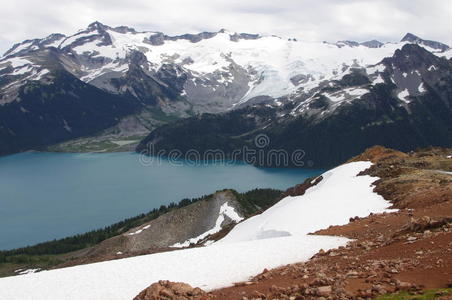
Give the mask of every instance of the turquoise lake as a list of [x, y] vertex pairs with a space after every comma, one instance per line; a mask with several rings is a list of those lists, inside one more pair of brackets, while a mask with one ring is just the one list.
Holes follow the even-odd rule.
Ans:
[[178, 162], [177, 166], [165, 160], [145, 166], [140, 161], [140, 155], [133, 153], [79, 154], [59, 153], [36, 153], [32, 152], [0, 157], [0, 250], [15, 248], [81, 233], [106, 226], [128, 217], [147, 212], [161, 205], [177, 202], [185, 198], [193, 198], [208, 194], [224, 188], [232, 188], [241, 192], [257, 188], [273, 188], [284, 189], [302, 182], [306, 178], [320, 174], [322, 170], [300, 169], [281, 169], [259, 168], [241, 163], [219, 165], [214, 163], [194, 165], [188, 162]]

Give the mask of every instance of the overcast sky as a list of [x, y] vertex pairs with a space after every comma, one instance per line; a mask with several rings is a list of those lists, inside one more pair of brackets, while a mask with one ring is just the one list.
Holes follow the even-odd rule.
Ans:
[[333, 41], [345, 39], [363, 41], [375, 38], [384, 41], [398, 41], [407, 32], [411, 32], [424, 38], [438, 40], [452, 45], [452, 5], [450, 0], [375, 0], [371, 1], [345, 0], [184, 0], [135, 0], [131, 1], [115, 0], [16, 0], [2, 2], [0, 13], [0, 54], [16, 43], [27, 39], [44, 37], [51, 33], [72, 34], [96, 20], [111, 26], [127, 25], [139, 30], [162, 31], [170, 35], [203, 31], [217, 31], [222, 28], [240, 32], [271, 34], [308, 40]]

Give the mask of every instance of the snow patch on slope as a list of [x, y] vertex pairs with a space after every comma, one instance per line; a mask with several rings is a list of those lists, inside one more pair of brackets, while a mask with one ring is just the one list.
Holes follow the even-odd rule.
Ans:
[[220, 207], [219, 215], [213, 228], [198, 236], [181, 243], [176, 243], [170, 247], [180, 248], [187, 247], [193, 244], [197, 243], [208, 236], [219, 232], [222, 228], [221, 226], [227, 216], [232, 220], [237, 223], [244, 219], [237, 213], [233, 207], [229, 206], [227, 202]]
[[17, 68], [22, 67], [26, 65], [30, 64], [32, 63], [28, 60], [22, 57], [11, 57], [1, 63], [5, 62], [9, 62], [13, 68]]
[[369, 90], [362, 88], [346, 88], [346, 89], [335, 92], [330, 94], [326, 94], [326, 95], [331, 101], [336, 102], [340, 102], [346, 100], [353, 100], [359, 98], [364, 95], [370, 92], [369, 91]]
[[17, 46], [15, 49], [8, 53], [8, 56], [16, 54], [23, 50], [24, 50], [28, 48], [32, 45], [32, 41], [27, 41], [29, 42], [25, 42]]
[[385, 83], [384, 79], [382, 78], [381, 74], [377, 74], [379, 75], [371, 82], [375, 85], [376, 84], [381, 84]]
[[13, 271], [19, 275], [23, 275], [35, 273], [40, 271], [42, 269], [39, 268], [35, 269], [20, 269]]
[[368, 74], [370, 75], [378, 73], [383, 73], [385, 71], [386, 67], [384, 64], [380, 64], [372, 66], [371, 66], [366, 69]]
[[85, 69], [82, 71], [88, 72], [88, 74], [84, 76], [83, 75], [80, 79], [85, 82], [88, 82], [104, 74], [111, 72], [115, 72], [124, 73], [129, 70], [129, 65], [125, 64], [117, 63], [119, 64], [111, 63], [100, 68], [89, 70]]
[[333, 225], [343, 225], [348, 223], [351, 216], [365, 217], [372, 213], [391, 212], [387, 209], [391, 204], [379, 195], [373, 192], [373, 183], [377, 178], [368, 176], [355, 176], [360, 172], [371, 166], [371, 162], [356, 162], [340, 166], [323, 174], [323, 180], [315, 186], [307, 190], [303, 196], [286, 197], [268, 210], [239, 224], [224, 238], [216, 244], [255, 240], [266, 238], [267, 234], [276, 232], [289, 234], [291, 236], [305, 235]]
[[452, 49], [449, 50], [443, 53], [437, 54], [439, 56], [443, 56], [447, 58], [447, 59], [451, 59], [452, 57]]
[[135, 231], [136, 232], [127, 233], [127, 235], [131, 236], [139, 234], [143, 232], [143, 230], [145, 230], [151, 227], [149, 226], [151, 225], [147, 225], [143, 227]]
[[408, 89], [406, 89], [402, 90], [402, 91], [398, 93], [398, 98], [404, 102], [406, 103], [410, 103], [410, 100], [408, 98], [410, 95]]
[[421, 93], [425, 93], [426, 91], [425, 87], [423, 82], [422, 81], [418, 87], [418, 91]]
[[66, 38], [59, 46], [61, 49], [65, 47], [69, 46], [76, 41], [81, 38], [86, 38], [91, 37], [96, 35], [96, 33], [90, 32], [79, 33], [72, 36]]

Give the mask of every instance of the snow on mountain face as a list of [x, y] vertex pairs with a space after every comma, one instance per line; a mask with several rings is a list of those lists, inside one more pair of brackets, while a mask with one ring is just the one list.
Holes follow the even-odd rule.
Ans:
[[291, 263], [306, 261], [321, 249], [327, 250], [345, 245], [348, 239], [339, 237], [308, 235], [308, 233], [333, 225], [341, 225], [347, 223], [350, 217], [359, 216], [363, 217], [373, 213], [385, 212], [390, 204], [380, 196], [374, 193], [372, 183], [378, 178], [356, 175], [371, 166], [371, 162], [355, 162], [340, 166], [325, 173], [321, 182], [308, 190], [303, 196], [287, 197], [262, 214], [251, 218], [239, 224], [223, 239], [209, 246], [141, 256], [36, 273], [0, 279], [0, 298], [15, 300], [30, 299], [87, 299], [131, 299], [150, 284], [159, 280], [181, 281], [208, 290], [231, 285], [235, 282], [243, 281], [267, 268], [272, 268]]
[[[429, 51], [430, 47], [421, 47], [417, 44], [405, 43], [401, 49], [396, 49], [393, 55], [386, 57], [379, 63], [362, 67], [352, 67], [347, 74], [334, 77], [327, 81], [311, 86], [312, 90], [306, 89], [297, 91], [291, 100], [295, 105], [290, 111], [291, 116], [307, 115], [314, 116], [318, 120], [330, 116], [338, 107], [351, 104], [355, 100], [359, 100], [361, 104], [367, 102], [371, 105], [376, 105], [378, 101], [374, 100], [379, 96], [383, 99], [394, 99], [392, 106], [396, 107], [400, 106], [409, 111], [409, 105], [415, 98], [420, 99], [440, 82], [450, 76], [450, 66], [447, 60], [448, 51], [440, 53]], [[383, 85], [394, 91], [384, 95], [379, 85]], [[448, 94], [444, 94], [444, 101], [447, 101]]]
[[[85, 53], [100, 53], [93, 55], [107, 57], [112, 60], [124, 58], [128, 50], [135, 49], [143, 52], [150, 64], [151, 70], [155, 72], [164, 64], [176, 64], [194, 77], [194, 85], [208, 86], [211, 90], [223, 86], [227, 88], [235, 79], [231, 70], [235, 64], [239, 66], [242, 72], [246, 72], [249, 82], [241, 82], [249, 87], [236, 97], [233, 104], [238, 104], [259, 96], [268, 96], [275, 98], [290, 94], [305, 83], [316, 85], [323, 80], [339, 77], [345, 73], [350, 66], [364, 66], [377, 63], [387, 56], [391, 56], [393, 52], [401, 46], [400, 44], [389, 44], [376, 49], [364, 47], [338, 47], [334, 45], [294, 41], [272, 36], [267, 36], [251, 40], [240, 40], [236, 42], [231, 42], [231, 34], [227, 32], [218, 33], [214, 37], [194, 43], [188, 40], [165, 41], [163, 45], [155, 46], [146, 43], [146, 34], [130, 33], [124, 34], [111, 31], [107, 31], [112, 38], [113, 46], [97, 46], [93, 43], [73, 48], [78, 54]], [[301, 76], [309, 77], [311, 82], [297, 82], [293, 79]], [[196, 92], [187, 83], [188, 89], [188, 98]]]
[[0, 106], [7, 103], [17, 100], [19, 88], [27, 81], [41, 81], [49, 72], [49, 70], [34, 61], [33, 57], [25, 56], [15, 56], [0, 60]]
[[27, 40], [21, 43], [15, 45], [9, 50], [4, 54], [4, 57], [16, 55], [21, 55], [19, 54], [24, 53], [50, 47], [58, 47], [65, 36], [61, 34], [52, 34], [47, 37], [42, 39]]
[[323, 82], [329, 80], [336, 80], [349, 73], [351, 68], [364, 67], [378, 63], [385, 57], [392, 56], [395, 50], [410, 42], [418, 43], [426, 47], [436, 47], [434, 51], [440, 55], [448, 49], [439, 46], [430, 41], [406, 39], [399, 43], [383, 43], [375, 41], [360, 43], [345, 41], [334, 44], [299, 41], [294, 39], [286, 39], [274, 36], [264, 36], [232, 33], [225, 30], [172, 37], [159, 32], [139, 32], [127, 27], [118, 27], [114, 28], [95, 22], [86, 29], [68, 37], [56, 34], [41, 40], [32, 40], [16, 45], [8, 51], [0, 62], [13, 56], [32, 55], [41, 49], [56, 47], [63, 56], [62, 63], [65, 69], [77, 77], [98, 87], [119, 94], [128, 91], [132, 94], [140, 94], [127, 86], [118, 87], [116, 83], [117, 78], [126, 78], [132, 67], [129, 57], [135, 52], [143, 53], [145, 61], [135, 65], [151, 78], [159, 81], [159, 71], [163, 68], [169, 68], [174, 70], [172, 81], [182, 80], [182, 88], [178, 91], [179, 95], [194, 106], [194, 110], [213, 112], [223, 111], [246, 104], [250, 100], [262, 97], [278, 98], [302, 91], [308, 92]]

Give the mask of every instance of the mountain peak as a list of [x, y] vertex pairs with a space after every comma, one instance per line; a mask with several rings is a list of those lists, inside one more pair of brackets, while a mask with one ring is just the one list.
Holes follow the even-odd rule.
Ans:
[[372, 40], [360, 43], [360, 45], [367, 46], [365, 47], [372, 48], [379, 48], [383, 46], [385, 44], [379, 41], [374, 39], [375, 40]]
[[105, 25], [98, 21], [96, 21], [88, 25], [88, 29], [91, 30], [104, 30], [109, 28], [109, 26]]
[[449, 50], [451, 48], [447, 45], [436, 41], [429, 40], [425, 40], [411, 33], [407, 33], [401, 41], [402, 42], [406, 42], [419, 44], [438, 50], [442, 52]]
[[401, 42], [406, 42], [404, 41], [410, 42], [414, 42], [422, 40], [422, 39], [415, 35], [411, 33], [407, 33], [402, 39]]
[[342, 40], [344, 41], [340, 41], [336, 42], [336, 46], [337, 46], [340, 48], [347, 46], [349, 47], [353, 47], [364, 46], [370, 48], [379, 48], [385, 44], [381, 42], [376, 40], [373, 40], [360, 43], [355, 41], [347, 40]]
[[137, 33], [137, 32], [134, 28], [126, 26], [119, 26], [112, 29], [115, 31], [121, 33]]

